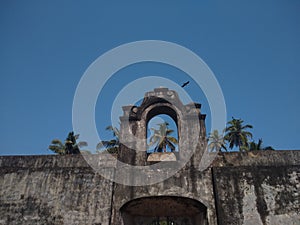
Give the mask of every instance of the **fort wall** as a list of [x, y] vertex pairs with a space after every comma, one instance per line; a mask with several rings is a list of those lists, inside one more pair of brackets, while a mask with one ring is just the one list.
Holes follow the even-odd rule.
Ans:
[[[125, 189], [102, 177], [93, 170], [81, 155], [74, 155], [60, 156], [56, 155], [42, 156], [0, 156], [0, 224], [20, 224], [24, 225], [39, 224], [51, 224], [55, 225], [62, 224], [116, 225], [123, 224], [122, 207], [132, 200], [148, 197], [170, 196], [177, 197], [184, 197], [197, 200], [207, 207], [207, 220], [201, 224], [265, 224], [299, 224], [300, 218], [300, 196], [300, 151], [259, 151], [246, 153], [220, 153], [211, 166], [202, 172], [194, 168], [184, 168], [167, 180], [157, 184], [139, 187], [127, 186]], [[116, 168], [113, 161], [110, 167], [104, 169], [113, 174]], [[118, 194], [118, 188], [126, 193]]]

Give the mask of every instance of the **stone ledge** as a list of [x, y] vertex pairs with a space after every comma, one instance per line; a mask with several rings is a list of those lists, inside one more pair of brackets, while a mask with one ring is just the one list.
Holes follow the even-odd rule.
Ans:
[[177, 161], [175, 154], [171, 152], [167, 152], [161, 153], [155, 152], [157, 153], [152, 153], [148, 156], [147, 161], [152, 162], [169, 161]]
[[[300, 150], [283, 150], [281, 151], [277, 150], [275, 151], [265, 150], [263, 151], [239, 152], [229, 152], [219, 153], [215, 159], [211, 166], [213, 167], [234, 166], [273, 166], [296, 165], [300, 165]], [[58, 155], [36, 155], [32, 156], [0, 156], [0, 167], [5, 168], [72, 168], [76, 167], [81, 168], [90, 168], [90, 165], [86, 161], [81, 155], [68, 155], [64, 156]], [[107, 166], [106, 167], [116, 167], [116, 160], [112, 160], [108, 158], [104, 153], [99, 155], [91, 155], [93, 161], [94, 160], [105, 161]]]
[[273, 166], [296, 165], [300, 165], [300, 150], [259, 150], [261, 151], [238, 152], [225, 152], [219, 153], [212, 164], [213, 167], [234, 166]]
[[[90, 168], [90, 166], [87, 162], [82, 155], [63, 155], [65, 156], [59, 155], [32, 155], [28, 156], [0, 156], [0, 167], [9, 168], [75, 168], [73, 167], [82, 168]], [[95, 154], [97, 155], [85, 156], [86, 157], [92, 157], [92, 160], [98, 160], [105, 161], [107, 165], [114, 167], [116, 162], [110, 159], [104, 154]]]

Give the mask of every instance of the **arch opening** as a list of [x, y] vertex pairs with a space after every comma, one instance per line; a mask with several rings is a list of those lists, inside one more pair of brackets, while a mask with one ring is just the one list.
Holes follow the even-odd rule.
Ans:
[[[147, 125], [147, 153], [160, 152], [177, 152], [179, 151], [178, 144], [179, 137], [178, 133], [178, 129], [177, 125], [173, 119], [169, 116], [165, 114], [159, 114], [150, 119]], [[165, 144], [165, 149], [159, 146], [159, 141], [164, 138], [162, 137], [166, 137], [167, 144], [166, 142]]]
[[121, 212], [124, 224], [125, 225], [137, 225], [135, 224], [144, 225], [163, 225], [208, 225], [207, 214], [207, 209], [205, 205], [198, 201], [193, 199], [183, 197], [167, 196], [158, 196], [154, 197], [146, 197], [133, 200], [127, 203], [121, 208]]
[[179, 155], [179, 151], [180, 123], [179, 116], [173, 108], [169, 103], [163, 103], [163, 105], [159, 104], [154, 106], [150, 109], [146, 115], [146, 127], [147, 151], [147, 162], [170, 161], [176, 161]]

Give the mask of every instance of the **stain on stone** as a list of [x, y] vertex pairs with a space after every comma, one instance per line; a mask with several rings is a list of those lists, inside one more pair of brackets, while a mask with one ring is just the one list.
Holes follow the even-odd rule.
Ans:
[[264, 225], [266, 225], [266, 219], [269, 214], [266, 202], [265, 202], [263, 189], [262, 189], [260, 185], [262, 183], [256, 182], [254, 186], [256, 197], [256, 204], [257, 210], [260, 216], [261, 220], [263, 224]]

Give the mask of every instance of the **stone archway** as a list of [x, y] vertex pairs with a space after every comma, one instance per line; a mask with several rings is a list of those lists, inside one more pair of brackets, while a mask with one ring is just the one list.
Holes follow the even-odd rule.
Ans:
[[121, 207], [121, 212], [123, 220], [124, 225], [208, 225], [207, 216], [207, 209], [205, 205], [200, 202], [196, 200], [184, 197], [170, 196], [157, 196], [155, 197], [146, 197], [132, 200]]
[[[191, 154], [190, 148], [197, 146], [201, 142], [205, 142], [206, 133], [204, 120], [206, 116], [200, 113], [200, 109], [201, 105], [196, 103], [191, 103], [184, 105], [179, 98], [178, 94], [174, 91], [167, 88], [157, 88], [153, 91], [147, 92], [140, 106], [123, 106], [124, 115], [120, 117], [121, 124], [120, 131], [120, 141], [122, 145], [120, 149], [119, 160], [127, 164], [141, 166], [147, 165], [147, 142], [146, 144], [147, 128], [148, 122], [157, 115], [164, 114], [172, 118], [176, 124], [178, 131], [178, 137], [179, 141], [178, 145], [180, 158], [189, 158]], [[200, 157], [203, 154], [199, 152], [198, 156]]]
[[[157, 88], [146, 93], [140, 106], [131, 105], [123, 106], [123, 114], [120, 118], [120, 147], [118, 153], [118, 158], [117, 167], [119, 172], [114, 175], [125, 183], [116, 183], [114, 189], [114, 199], [112, 217], [112, 224], [133, 225], [171, 225], [208, 225], [208, 221], [214, 221], [211, 216], [208, 219], [207, 211], [211, 212], [212, 208], [211, 204], [207, 202], [212, 199], [211, 192], [198, 192], [203, 189], [197, 185], [203, 184], [202, 180], [204, 175], [198, 173], [196, 167], [200, 161], [205, 149], [206, 142], [205, 117], [200, 111], [201, 105], [197, 103], [193, 103], [183, 104], [176, 92], [167, 88]], [[178, 131], [178, 152], [175, 159], [167, 162], [148, 161], [147, 148], [147, 129], [148, 123], [154, 116], [164, 114], [170, 117], [176, 124]], [[208, 205], [205, 205], [195, 199], [200, 199], [200, 195]], [[171, 176], [175, 172], [177, 176]], [[187, 198], [187, 196], [194, 198], [193, 199]], [[186, 177], [190, 181], [186, 182]]]

